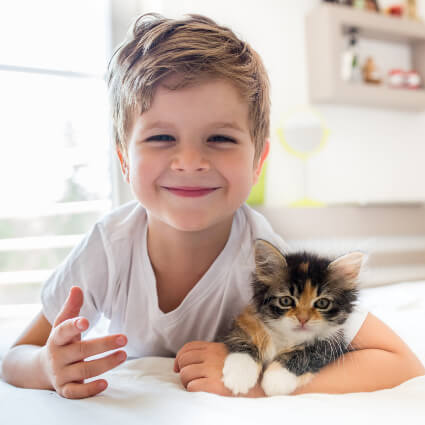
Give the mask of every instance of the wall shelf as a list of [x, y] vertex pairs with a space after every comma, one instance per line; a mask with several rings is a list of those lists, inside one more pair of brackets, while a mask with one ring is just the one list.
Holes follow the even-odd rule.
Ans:
[[372, 12], [364, 11], [340, 5], [322, 3], [308, 14], [306, 18], [307, 61], [308, 67], [310, 100], [314, 103], [341, 104], [419, 111], [425, 110], [425, 90], [394, 89], [383, 84], [377, 85], [362, 83], [352, 83], [344, 82], [340, 76], [342, 52], [346, 46], [346, 33], [349, 27], [356, 27], [359, 31], [359, 37], [389, 42], [408, 43], [412, 52], [412, 67], [417, 70], [425, 82], [425, 25], [420, 22], [388, 16]]

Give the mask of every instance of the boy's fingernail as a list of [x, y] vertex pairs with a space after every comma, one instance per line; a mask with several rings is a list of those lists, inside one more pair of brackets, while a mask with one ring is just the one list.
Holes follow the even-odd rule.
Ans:
[[99, 381], [97, 385], [100, 390], [101, 390], [105, 389], [107, 385], [105, 381]]
[[121, 351], [122, 352], [118, 352], [117, 357], [118, 361], [120, 361], [120, 362], [125, 360], [126, 358], [126, 353]]
[[79, 330], [84, 330], [85, 328], [84, 322], [80, 319], [79, 318], [76, 322], [76, 325]]
[[117, 345], [118, 345], [122, 346], [126, 344], [126, 339], [122, 336], [118, 336], [116, 339], [116, 341]]

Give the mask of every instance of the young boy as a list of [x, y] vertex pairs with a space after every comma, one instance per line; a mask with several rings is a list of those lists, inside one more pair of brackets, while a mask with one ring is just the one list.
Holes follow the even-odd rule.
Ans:
[[[66, 398], [89, 398], [107, 387], [105, 379], [83, 382], [115, 367], [126, 359], [126, 353], [120, 350], [108, 355], [85, 361], [89, 357], [125, 346], [128, 356], [176, 356], [175, 368], [187, 390], [231, 395], [220, 380], [227, 351], [223, 344], [212, 342], [251, 299], [250, 278], [254, 268], [253, 241], [258, 238], [265, 239], [284, 250], [285, 245], [262, 216], [247, 207], [244, 202], [258, 178], [269, 150], [269, 91], [266, 71], [257, 53], [229, 30], [204, 17], [193, 15], [181, 20], [166, 19], [158, 15], [143, 15], [136, 21], [128, 38], [115, 53], [110, 63], [109, 82], [116, 145], [123, 172], [137, 199], [115, 210], [100, 221], [47, 281], [42, 292], [43, 308], [9, 351], [3, 362], [4, 377], [13, 385], [29, 388], [53, 389]], [[336, 393], [374, 390], [391, 387], [425, 372], [423, 366], [396, 334], [374, 316], [356, 313], [352, 334], [355, 351], [345, 355], [343, 361], [329, 365], [297, 392], [325, 392]], [[82, 340], [82, 335], [102, 314], [110, 319], [110, 335], [92, 340]], [[247, 396], [265, 396], [259, 384]]]

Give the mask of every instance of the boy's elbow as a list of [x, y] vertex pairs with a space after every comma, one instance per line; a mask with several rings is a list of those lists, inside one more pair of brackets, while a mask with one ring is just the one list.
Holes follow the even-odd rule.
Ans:
[[6, 353], [2, 360], [1, 365], [1, 376], [5, 381], [9, 383], [13, 383], [13, 357], [12, 348], [10, 348]]
[[423, 364], [417, 359], [416, 358], [417, 362], [413, 365], [412, 364], [411, 376], [412, 374], [411, 378], [425, 375], [425, 368]]
[[415, 354], [412, 351], [408, 350], [400, 353], [395, 353], [399, 358], [400, 366], [400, 370], [403, 371], [403, 375], [405, 375], [403, 382], [416, 377], [425, 375], [425, 368], [423, 364]]

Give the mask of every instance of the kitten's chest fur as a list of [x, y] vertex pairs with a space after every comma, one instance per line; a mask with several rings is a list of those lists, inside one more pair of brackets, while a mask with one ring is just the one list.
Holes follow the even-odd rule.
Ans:
[[265, 331], [269, 336], [269, 341], [264, 350], [263, 355], [263, 363], [266, 365], [270, 363], [276, 356], [280, 352], [287, 350], [289, 350], [290, 344], [288, 339], [276, 334], [276, 332], [270, 332], [265, 329]]
[[278, 354], [284, 352], [289, 352], [293, 351], [295, 346], [304, 346], [308, 343], [305, 338], [295, 338], [271, 327], [262, 324], [263, 330], [268, 336], [268, 343], [265, 347], [263, 354], [263, 362], [266, 364], [270, 363], [276, 356]]

